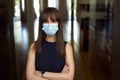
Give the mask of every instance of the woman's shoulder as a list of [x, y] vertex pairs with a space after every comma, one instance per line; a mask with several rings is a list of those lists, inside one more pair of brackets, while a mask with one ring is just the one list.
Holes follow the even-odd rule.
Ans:
[[29, 51], [35, 51], [35, 42], [32, 42], [29, 48]]
[[66, 51], [66, 55], [70, 55], [71, 54], [72, 56], [73, 52], [73, 48], [71, 43], [69, 42], [67, 42], [66, 45], [65, 49]]
[[64, 44], [66, 48], [68, 47], [72, 47], [71, 43], [66, 41], [64, 41]]
[[35, 50], [34, 45], [35, 47], [35, 42], [31, 43], [31, 44], [28, 51], [28, 56], [30, 59], [35, 57]]
[[35, 42], [32, 42], [30, 46], [30, 48], [34, 48], [35, 44]]

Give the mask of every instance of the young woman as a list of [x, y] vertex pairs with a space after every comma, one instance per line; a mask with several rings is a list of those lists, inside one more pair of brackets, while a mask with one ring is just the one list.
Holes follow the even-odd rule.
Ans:
[[52, 7], [47, 7], [49, 8], [44, 9], [41, 13], [39, 21], [39, 32], [38, 39], [34, 42], [31, 45], [29, 50], [27, 63], [26, 72], [26, 76], [27, 80], [73, 80], [74, 78], [74, 60], [72, 48], [71, 44], [64, 41], [63, 36], [63, 28], [60, 23], [60, 18], [59, 13], [57, 9]]

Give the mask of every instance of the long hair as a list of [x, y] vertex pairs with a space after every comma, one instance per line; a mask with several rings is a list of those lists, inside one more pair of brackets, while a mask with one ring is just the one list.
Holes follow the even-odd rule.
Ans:
[[44, 22], [48, 22], [48, 19], [49, 17], [52, 22], [56, 22], [57, 21], [59, 23], [58, 26], [59, 29], [56, 34], [56, 45], [58, 52], [60, 55], [60, 56], [65, 57], [65, 49], [64, 45], [63, 32], [63, 28], [61, 24], [59, 12], [56, 8], [50, 7], [49, 7], [45, 9], [41, 12], [39, 20], [39, 32], [38, 30], [39, 34], [38, 32], [38, 38], [35, 43], [35, 48], [37, 51], [37, 52], [41, 54], [42, 50], [41, 48], [43, 47], [41, 45], [43, 40], [45, 40], [46, 36], [46, 34], [42, 31], [42, 27], [44, 26], [42, 26]]

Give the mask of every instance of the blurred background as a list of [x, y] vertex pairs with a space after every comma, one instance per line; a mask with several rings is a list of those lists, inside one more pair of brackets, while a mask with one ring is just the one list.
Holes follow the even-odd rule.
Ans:
[[120, 24], [119, 20], [120, 16], [120, 1], [118, 0], [0, 0], [0, 45], [1, 43], [0, 50], [0, 64], [1, 72], [0, 70], [1, 76], [0, 74], [2, 80], [26, 80], [25, 77], [26, 64], [29, 46], [31, 43], [37, 39], [38, 33], [39, 20], [40, 12], [44, 9], [48, 7], [54, 7], [58, 9], [60, 13], [61, 20], [63, 27], [64, 40], [71, 43], [73, 47], [75, 63], [75, 76], [74, 80], [118, 80], [120, 79], [119, 75], [120, 67], [119, 61], [120, 51], [119, 49], [120, 45], [120, 35], [119, 37], [120, 31]]

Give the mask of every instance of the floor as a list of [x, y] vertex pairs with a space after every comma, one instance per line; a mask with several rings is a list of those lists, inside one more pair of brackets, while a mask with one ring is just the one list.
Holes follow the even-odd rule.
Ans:
[[[72, 35], [73, 40], [75, 63], [75, 76], [74, 80], [110, 80], [110, 68], [109, 70], [110, 65], [110, 61], [107, 60], [105, 56], [104, 59], [98, 56], [104, 56], [105, 53], [106, 55], [105, 42], [106, 44], [104, 37], [105, 39], [104, 32], [98, 33], [96, 33], [91, 27], [89, 30], [89, 50], [85, 52], [84, 50], [83, 52], [83, 30], [80, 29], [80, 24], [75, 20], [74, 20], [73, 37]], [[15, 18], [14, 27], [15, 45], [16, 55], [17, 73], [18, 80], [24, 80], [25, 74], [25, 69], [27, 57], [29, 44], [27, 28], [25, 24], [22, 24], [21, 26], [21, 21], [20, 23], [19, 19]], [[64, 36], [66, 41], [71, 42], [71, 30], [72, 26], [71, 25], [71, 21], [66, 21], [68, 22], [64, 22]], [[36, 26], [38, 25], [34, 24], [36, 25], [35, 27], [37, 30]], [[103, 62], [107, 62], [104, 64], [103, 63]], [[108, 65], [107, 68], [105, 65]], [[68, 37], [65, 37], [66, 36]]]

